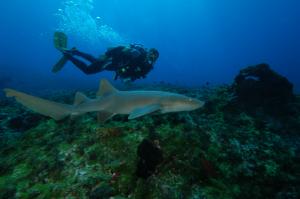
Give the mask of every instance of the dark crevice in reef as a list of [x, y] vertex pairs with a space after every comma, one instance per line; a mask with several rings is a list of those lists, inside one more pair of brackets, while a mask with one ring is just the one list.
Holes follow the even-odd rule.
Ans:
[[139, 145], [138, 147], [137, 154], [139, 159], [137, 164], [136, 175], [139, 177], [147, 179], [149, 177], [155, 172], [157, 166], [162, 162], [163, 158], [163, 154], [161, 149], [153, 142], [148, 139], [144, 139]]

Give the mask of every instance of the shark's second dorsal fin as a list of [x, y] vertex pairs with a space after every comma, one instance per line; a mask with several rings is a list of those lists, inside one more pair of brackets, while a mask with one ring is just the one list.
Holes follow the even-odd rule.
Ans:
[[74, 104], [75, 106], [81, 104], [90, 100], [87, 96], [80, 92], [77, 92], [75, 95]]
[[97, 93], [97, 97], [101, 97], [104, 96], [109, 95], [118, 91], [118, 90], [111, 85], [106, 79], [102, 79], [100, 82], [100, 84], [99, 89]]

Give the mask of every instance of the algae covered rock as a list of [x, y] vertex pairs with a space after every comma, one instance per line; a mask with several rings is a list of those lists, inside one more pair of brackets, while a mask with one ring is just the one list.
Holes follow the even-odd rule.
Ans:
[[12, 129], [25, 131], [38, 125], [41, 120], [45, 118], [44, 117], [40, 115], [36, 114], [28, 113], [30, 114], [24, 114], [16, 116], [8, 120], [8, 127]]
[[260, 65], [250, 66], [241, 70], [239, 74], [235, 78], [233, 88], [238, 99], [239, 103], [243, 104], [247, 106], [263, 107], [267, 107], [270, 112], [272, 108], [282, 107], [289, 103], [294, 101], [295, 97], [293, 93], [293, 87], [292, 83], [288, 81], [288, 79], [282, 76], [274, 71], [266, 64], [258, 64]]
[[300, 111], [300, 107], [296, 96], [293, 92], [293, 84], [286, 78], [272, 70], [267, 64], [258, 64], [260, 65], [250, 66], [241, 70], [239, 74], [236, 77], [234, 83], [231, 88], [236, 98], [231, 103], [231, 107], [239, 112], [243, 111], [255, 117], [257, 125], [263, 128], [266, 126], [271, 130], [283, 134], [298, 134], [300, 126], [297, 120]]

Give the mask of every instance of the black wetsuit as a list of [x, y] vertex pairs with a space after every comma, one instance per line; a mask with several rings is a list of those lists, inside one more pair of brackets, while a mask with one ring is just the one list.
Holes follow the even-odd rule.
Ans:
[[[88, 54], [81, 52], [77, 50], [67, 51], [65, 54], [70, 61], [82, 71], [86, 74], [94, 74], [106, 70], [111, 71], [115, 71], [116, 73], [115, 79], [119, 78], [124, 79], [128, 79], [132, 81], [141, 78], [145, 78], [147, 73], [152, 70], [154, 63], [148, 60], [147, 56], [147, 52], [142, 46], [138, 45], [130, 45], [129, 47], [121, 46], [109, 49], [106, 51], [105, 55], [98, 59]], [[78, 56], [83, 58], [90, 62], [89, 66], [84, 62], [73, 56]]]

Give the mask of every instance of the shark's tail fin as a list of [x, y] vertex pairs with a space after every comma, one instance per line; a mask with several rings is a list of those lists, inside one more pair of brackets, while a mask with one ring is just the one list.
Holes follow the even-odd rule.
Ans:
[[4, 91], [7, 97], [13, 97], [20, 103], [30, 109], [34, 111], [43, 115], [48, 116], [56, 120], [60, 120], [71, 114], [72, 114], [73, 106], [71, 105], [64, 104], [51, 101], [40, 98], [23, 93], [12, 89], [4, 89]]

